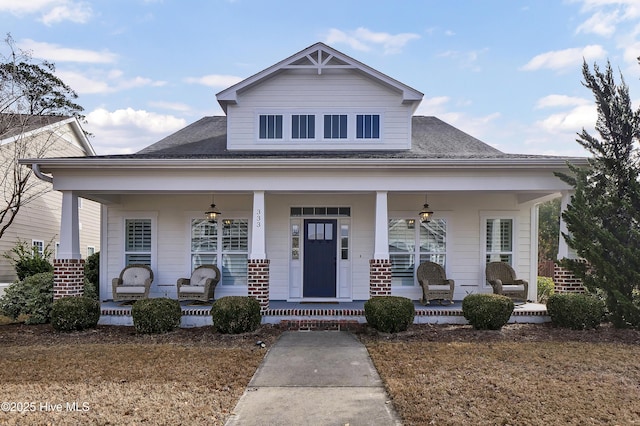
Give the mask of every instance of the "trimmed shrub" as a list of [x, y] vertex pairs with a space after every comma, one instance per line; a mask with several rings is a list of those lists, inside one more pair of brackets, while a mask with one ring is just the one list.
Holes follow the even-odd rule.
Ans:
[[138, 333], [147, 334], [158, 334], [172, 331], [179, 327], [182, 314], [181, 306], [177, 300], [165, 298], [155, 298], [153, 299], [143, 299], [135, 301], [132, 307], [132, 314], [134, 326]]
[[99, 300], [99, 268], [100, 254], [101, 253], [97, 252], [87, 257], [84, 268], [85, 280], [85, 286], [84, 295]]
[[553, 324], [557, 326], [576, 330], [589, 329], [594, 329], [598, 327], [603, 319], [605, 314], [605, 306], [603, 301], [589, 294], [554, 294], [549, 299], [547, 303], [547, 310], [551, 318]]
[[538, 302], [542, 303], [546, 303], [549, 297], [554, 294], [555, 290], [555, 285], [552, 278], [539, 276], [537, 278], [537, 298]]
[[65, 332], [78, 331], [90, 328], [96, 328], [100, 317], [100, 304], [98, 301], [88, 297], [64, 297], [53, 302], [51, 313], [51, 324], [56, 330]]
[[54, 276], [52, 272], [44, 272], [26, 277], [23, 281], [18, 281], [9, 286], [0, 300], [0, 312], [5, 315], [15, 320], [21, 315], [27, 315], [26, 324], [39, 324], [49, 322], [53, 299], [53, 292]]
[[260, 326], [261, 322], [260, 304], [255, 298], [244, 296], [225, 296], [213, 302], [211, 312], [214, 330], [224, 334], [236, 334], [255, 331]]
[[508, 297], [503, 295], [491, 294], [471, 294], [464, 298], [462, 304], [463, 315], [475, 329], [482, 330], [498, 330], [504, 326], [508, 321], [514, 309], [514, 302]]
[[366, 301], [364, 305], [365, 317], [369, 325], [379, 331], [389, 333], [393, 333], [406, 330], [413, 322], [415, 315], [415, 308], [413, 303], [409, 298], [394, 296], [376, 296]]

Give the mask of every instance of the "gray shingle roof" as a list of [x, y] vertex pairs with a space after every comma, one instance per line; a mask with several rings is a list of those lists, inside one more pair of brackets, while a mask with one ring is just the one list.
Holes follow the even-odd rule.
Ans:
[[133, 155], [134, 158], [275, 158], [283, 157], [288, 158], [517, 158], [536, 157], [528, 155], [506, 154], [446, 123], [435, 117], [429, 116], [413, 116], [412, 121], [412, 145], [410, 150], [394, 151], [302, 151], [229, 151], [226, 147], [226, 116], [214, 116], [203, 118]]
[[40, 115], [12, 114], [4, 113], [0, 115], [0, 140], [2, 140], [23, 134], [70, 118], [69, 116], [49, 115]]

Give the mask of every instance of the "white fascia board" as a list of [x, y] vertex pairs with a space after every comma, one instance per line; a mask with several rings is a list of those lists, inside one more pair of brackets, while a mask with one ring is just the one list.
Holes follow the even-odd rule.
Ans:
[[135, 170], [148, 169], [240, 169], [325, 169], [336, 168], [367, 169], [371, 168], [400, 169], [557, 169], [567, 169], [567, 162], [579, 166], [588, 166], [588, 159], [581, 157], [553, 158], [497, 158], [463, 159], [330, 159], [304, 158], [244, 158], [222, 159], [186, 159], [114, 158], [49, 158], [21, 159], [20, 164], [30, 165], [38, 164], [43, 171], [50, 172], [56, 169], [92, 169], [96, 168], [107, 169]]
[[47, 131], [52, 131], [66, 124], [71, 124], [75, 119], [74, 117], [70, 117], [70, 118], [37, 128], [30, 131], [18, 134], [5, 139], [0, 140], [0, 144], [11, 143], [23, 138], [28, 138], [37, 134]]

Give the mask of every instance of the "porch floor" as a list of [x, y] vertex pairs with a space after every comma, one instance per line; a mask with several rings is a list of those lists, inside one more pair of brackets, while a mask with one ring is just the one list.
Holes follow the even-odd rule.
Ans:
[[[269, 308], [263, 315], [262, 322], [270, 324], [310, 322], [359, 323], [365, 323], [364, 305], [365, 301], [339, 302], [334, 303], [292, 302], [277, 300], [270, 300]], [[462, 313], [462, 301], [455, 301], [449, 305], [440, 305], [437, 301], [425, 306], [415, 300], [414, 304], [416, 311], [414, 323], [419, 324], [429, 323], [438, 324], [468, 324]], [[105, 301], [101, 303], [101, 313], [100, 324], [119, 325], [133, 325], [131, 314], [131, 306], [121, 302]], [[191, 327], [212, 325], [212, 321], [210, 316], [211, 304], [200, 304], [182, 300], [182, 327]], [[540, 323], [550, 321], [545, 305], [536, 303], [524, 303], [516, 305], [509, 323]]]

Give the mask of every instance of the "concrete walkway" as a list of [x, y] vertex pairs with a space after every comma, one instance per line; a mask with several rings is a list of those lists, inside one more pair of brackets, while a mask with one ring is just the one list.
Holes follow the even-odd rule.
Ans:
[[313, 332], [285, 332], [270, 350], [235, 408], [234, 413], [227, 422], [226, 426], [275, 425], [373, 425], [380, 426], [401, 424], [389, 400], [378, 374], [373, 365], [366, 348], [351, 333], [334, 331], [317, 331]]

